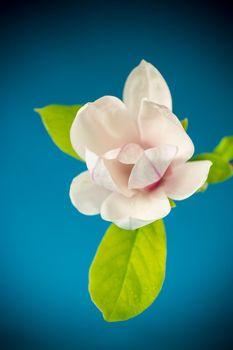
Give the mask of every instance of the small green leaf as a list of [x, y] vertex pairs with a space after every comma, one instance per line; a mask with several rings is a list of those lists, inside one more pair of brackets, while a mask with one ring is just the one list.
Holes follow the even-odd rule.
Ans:
[[208, 186], [208, 182], [205, 182], [204, 185], [203, 185], [196, 191], [199, 192], [205, 192], [207, 190]]
[[176, 203], [171, 199], [169, 197], [169, 201], [171, 208], [175, 208], [176, 207]]
[[184, 118], [186, 119], [181, 120], [181, 123], [184, 129], [187, 130], [188, 128], [188, 118]]
[[218, 154], [212, 153], [204, 153], [194, 157], [193, 160], [208, 160], [212, 161], [212, 166], [210, 167], [210, 171], [208, 176], [207, 183], [213, 184], [216, 183], [222, 182], [230, 178], [233, 174], [233, 170], [231, 165], [225, 160], [221, 158]]
[[81, 106], [79, 105], [63, 106], [65, 105], [50, 105], [43, 108], [36, 108], [35, 111], [39, 113], [40, 116], [47, 131], [54, 142], [61, 150], [69, 155], [81, 160], [81, 159], [73, 149], [70, 140], [70, 129], [73, 121], [77, 113]]
[[233, 136], [227, 136], [223, 138], [222, 139], [215, 149], [214, 148], [214, 153], [215, 153], [222, 157], [221, 158], [226, 160], [227, 161], [231, 161], [233, 158]]
[[127, 230], [121, 229], [113, 224], [108, 229], [98, 249], [90, 269], [89, 276], [89, 289], [92, 300], [101, 311], [105, 320], [110, 322], [127, 320], [141, 313], [150, 306], [160, 292], [165, 277], [166, 257], [166, 236], [163, 221], [160, 220], [136, 230]]

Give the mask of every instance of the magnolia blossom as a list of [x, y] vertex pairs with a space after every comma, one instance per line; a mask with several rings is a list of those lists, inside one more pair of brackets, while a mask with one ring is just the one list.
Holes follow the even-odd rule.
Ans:
[[187, 162], [192, 156], [194, 152], [194, 146], [179, 120], [172, 112], [172, 101], [169, 89], [163, 77], [155, 67], [143, 60], [130, 74], [126, 81], [123, 94], [123, 102], [114, 96], [105, 96], [85, 105], [78, 111], [71, 128], [70, 135], [73, 148], [86, 162], [88, 170], [75, 177], [71, 185], [70, 194], [73, 205], [82, 213], [88, 215], [100, 214], [103, 219], [114, 223], [118, 226], [125, 229], [136, 229], [166, 216], [172, 210], [169, 199], [183, 200], [195, 193], [206, 181], [211, 164], [208, 160]]

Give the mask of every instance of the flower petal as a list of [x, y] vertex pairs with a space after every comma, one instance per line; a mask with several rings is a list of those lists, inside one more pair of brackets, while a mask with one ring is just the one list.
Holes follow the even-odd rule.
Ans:
[[108, 197], [111, 192], [93, 183], [93, 182], [88, 171], [82, 173], [78, 176], [74, 178], [71, 184], [70, 191], [70, 196], [72, 204], [82, 213], [86, 215], [94, 215], [99, 214], [101, 206], [104, 200]]
[[140, 220], [138, 219], [129, 217], [129, 218], [119, 220], [115, 221], [115, 223], [117, 226], [126, 230], [134, 230], [149, 224], [153, 222], [155, 220], [149, 221]]
[[[86, 163], [91, 175], [92, 180], [98, 185], [102, 186], [112, 192], [118, 192], [128, 197], [130, 197], [134, 194], [134, 190], [128, 189], [128, 180], [131, 169], [131, 165], [130, 167], [121, 163], [116, 159], [111, 159], [112, 156], [116, 150], [112, 150], [104, 155], [104, 157], [100, 157], [93, 152], [87, 149], [86, 152]], [[108, 154], [110, 159], [103, 158]]]
[[138, 159], [142, 154], [144, 151], [142, 147], [137, 144], [133, 143], [129, 143], [120, 148], [114, 149], [107, 152], [103, 155], [103, 158], [108, 159], [116, 159], [120, 161], [121, 163], [126, 164], [135, 164]]
[[206, 159], [202, 161], [194, 161], [190, 162], [174, 167], [169, 175], [165, 177], [164, 186], [164, 190], [167, 196], [172, 199], [176, 200], [180, 200], [185, 199], [189, 197], [199, 189], [205, 182], [208, 176], [209, 170], [212, 163]]
[[191, 158], [194, 152], [194, 146], [190, 138], [175, 115], [166, 108], [149, 101], [145, 100], [142, 102], [141, 109], [139, 115], [139, 120], [138, 120], [142, 143], [147, 145], [151, 148], [164, 144], [168, 144], [173, 145], [179, 147], [176, 155], [176, 159], [183, 162]]
[[139, 158], [143, 153], [143, 148], [142, 148], [137, 144], [132, 143], [128, 143], [123, 147], [122, 148], [118, 156], [118, 159], [121, 163], [126, 164], [135, 164]]
[[160, 176], [157, 171], [156, 172], [152, 164], [144, 152], [142, 156], [139, 159], [133, 168], [130, 175], [128, 183], [128, 186], [131, 190], [132, 188], [137, 189], [144, 188], [149, 185], [158, 181], [159, 181], [160, 177]]
[[71, 127], [70, 136], [72, 145], [75, 151], [83, 158], [85, 158], [85, 149], [87, 148], [100, 156], [109, 150], [120, 147], [129, 142], [138, 142], [138, 133], [136, 124], [130, 117], [126, 107], [118, 98], [111, 96], [105, 96], [92, 103], [89, 103], [82, 107], [78, 112]]
[[129, 198], [117, 193], [112, 193], [103, 203], [101, 207], [101, 215], [103, 219], [117, 223], [120, 220], [126, 219], [133, 218], [145, 221], [154, 221], [159, 219], [167, 215], [170, 211], [171, 207], [168, 199], [165, 194], [161, 188], [150, 192], [137, 192], [133, 197]]
[[157, 147], [146, 150], [145, 153], [147, 157], [150, 161], [157, 172], [159, 174], [160, 178], [163, 176], [167, 169], [170, 164], [176, 155], [178, 150], [177, 146], [166, 144]]
[[177, 152], [177, 147], [170, 145], [161, 145], [151, 149], [147, 149], [139, 159], [132, 170], [129, 179], [129, 188], [144, 188], [156, 182], [157, 182], [161, 179], [168, 168], [171, 162], [174, 158]]
[[106, 189], [110, 191], [117, 191], [117, 187], [112, 178], [107, 168], [106, 167], [103, 159], [94, 153], [87, 149], [86, 152], [86, 163], [91, 175], [91, 177], [95, 184], [102, 186]]
[[105, 158], [104, 163], [110, 175], [117, 187], [118, 191], [127, 197], [131, 197], [135, 192], [134, 190], [128, 188], [128, 181], [129, 177], [132, 167], [131, 165], [124, 164], [120, 162], [117, 159], [107, 160]]
[[131, 112], [134, 118], [137, 118], [138, 113], [140, 108], [140, 104], [143, 98], [147, 98], [149, 100], [165, 106], [171, 110], [172, 110], [172, 101], [170, 92], [168, 87], [164, 79], [160, 73], [153, 65], [149, 63], [144, 60], [142, 60], [140, 64], [130, 73], [126, 81], [123, 94], [123, 99], [125, 103]]
[[121, 151], [121, 148], [120, 147], [115, 149], [110, 150], [103, 155], [103, 158], [106, 159], [110, 160], [115, 159], [117, 159], [118, 156]]

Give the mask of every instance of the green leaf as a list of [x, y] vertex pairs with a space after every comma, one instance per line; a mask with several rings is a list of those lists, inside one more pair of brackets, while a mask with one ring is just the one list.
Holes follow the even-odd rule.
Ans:
[[208, 182], [205, 182], [204, 185], [203, 185], [196, 191], [199, 192], [205, 192], [207, 190], [208, 186]]
[[210, 171], [206, 182], [212, 184], [222, 182], [230, 178], [233, 174], [233, 170], [231, 165], [225, 160], [221, 158], [222, 157], [217, 154], [213, 153], [204, 153], [194, 157], [192, 160], [208, 160], [212, 161], [212, 166], [210, 167]]
[[36, 108], [35, 111], [39, 113], [46, 129], [53, 141], [61, 150], [69, 155], [81, 160], [81, 159], [73, 149], [70, 140], [70, 129], [73, 121], [77, 113], [81, 106], [79, 105], [63, 106], [65, 105], [50, 105], [43, 108]]
[[171, 208], [175, 208], [176, 207], [176, 203], [171, 199], [169, 197], [169, 201]]
[[186, 119], [181, 120], [181, 123], [184, 129], [187, 130], [188, 128], [188, 118], [184, 118]]
[[216, 153], [221, 156], [221, 158], [226, 160], [227, 161], [231, 161], [233, 158], [233, 136], [227, 136], [223, 138], [222, 139], [215, 149], [214, 148], [214, 153]]
[[105, 320], [110, 322], [127, 320], [139, 314], [150, 306], [160, 292], [165, 277], [166, 257], [166, 236], [163, 221], [160, 220], [136, 230], [125, 230], [120, 228], [113, 224], [108, 229], [98, 249], [90, 269], [89, 276], [89, 289], [92, 300], [101, 311]]

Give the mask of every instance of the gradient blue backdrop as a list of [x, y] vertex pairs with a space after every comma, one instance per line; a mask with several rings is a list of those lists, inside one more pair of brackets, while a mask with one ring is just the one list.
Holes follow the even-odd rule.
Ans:
[[88, 270], [97, 247], [108, 225], [99, 218], [82, 216], [71, 205], [68, 194], [71, 179], [85, 169], [84, 165], [60, 152], [52, 143], [33, 108], [53, 103], [62, 104], [84, 103], [109, 94], [121, 97], [124, 82], [129, 72], [143, 58], [151, 62], [162, 72], [172, 92], [175, 113], [181, 118], [189, 117], [189, 132], [196, 146], [196, 152], [211, 151], [222, 136], [232, 133], [232, 72], [232, 27], [230, 21], [231, 8], [224, 3], [218, 8], [206, 4], [172, 5], [144, 0], [140, 2], [115, 2], [59, 4], [47, 6], [38, 2], [15, 7], [5, 6], [1, 20], [1, 130], [0, 143], [1, 163], [0, 184], [1, 188], [0, 283], [0, 317], [1, 349], [50, 349], [123, 349], [227, 349], [233, 347], [233, 304], [232, 297], [233, 289], [232, 181], [210, 187], [206, 193], [197, 195], [179, 204], [166, 219], [168, 252], [166, 279], [161, 293], [153, 305], [139, 317], [123, 323], [106, 323], [90, 299], [88, 292]]

